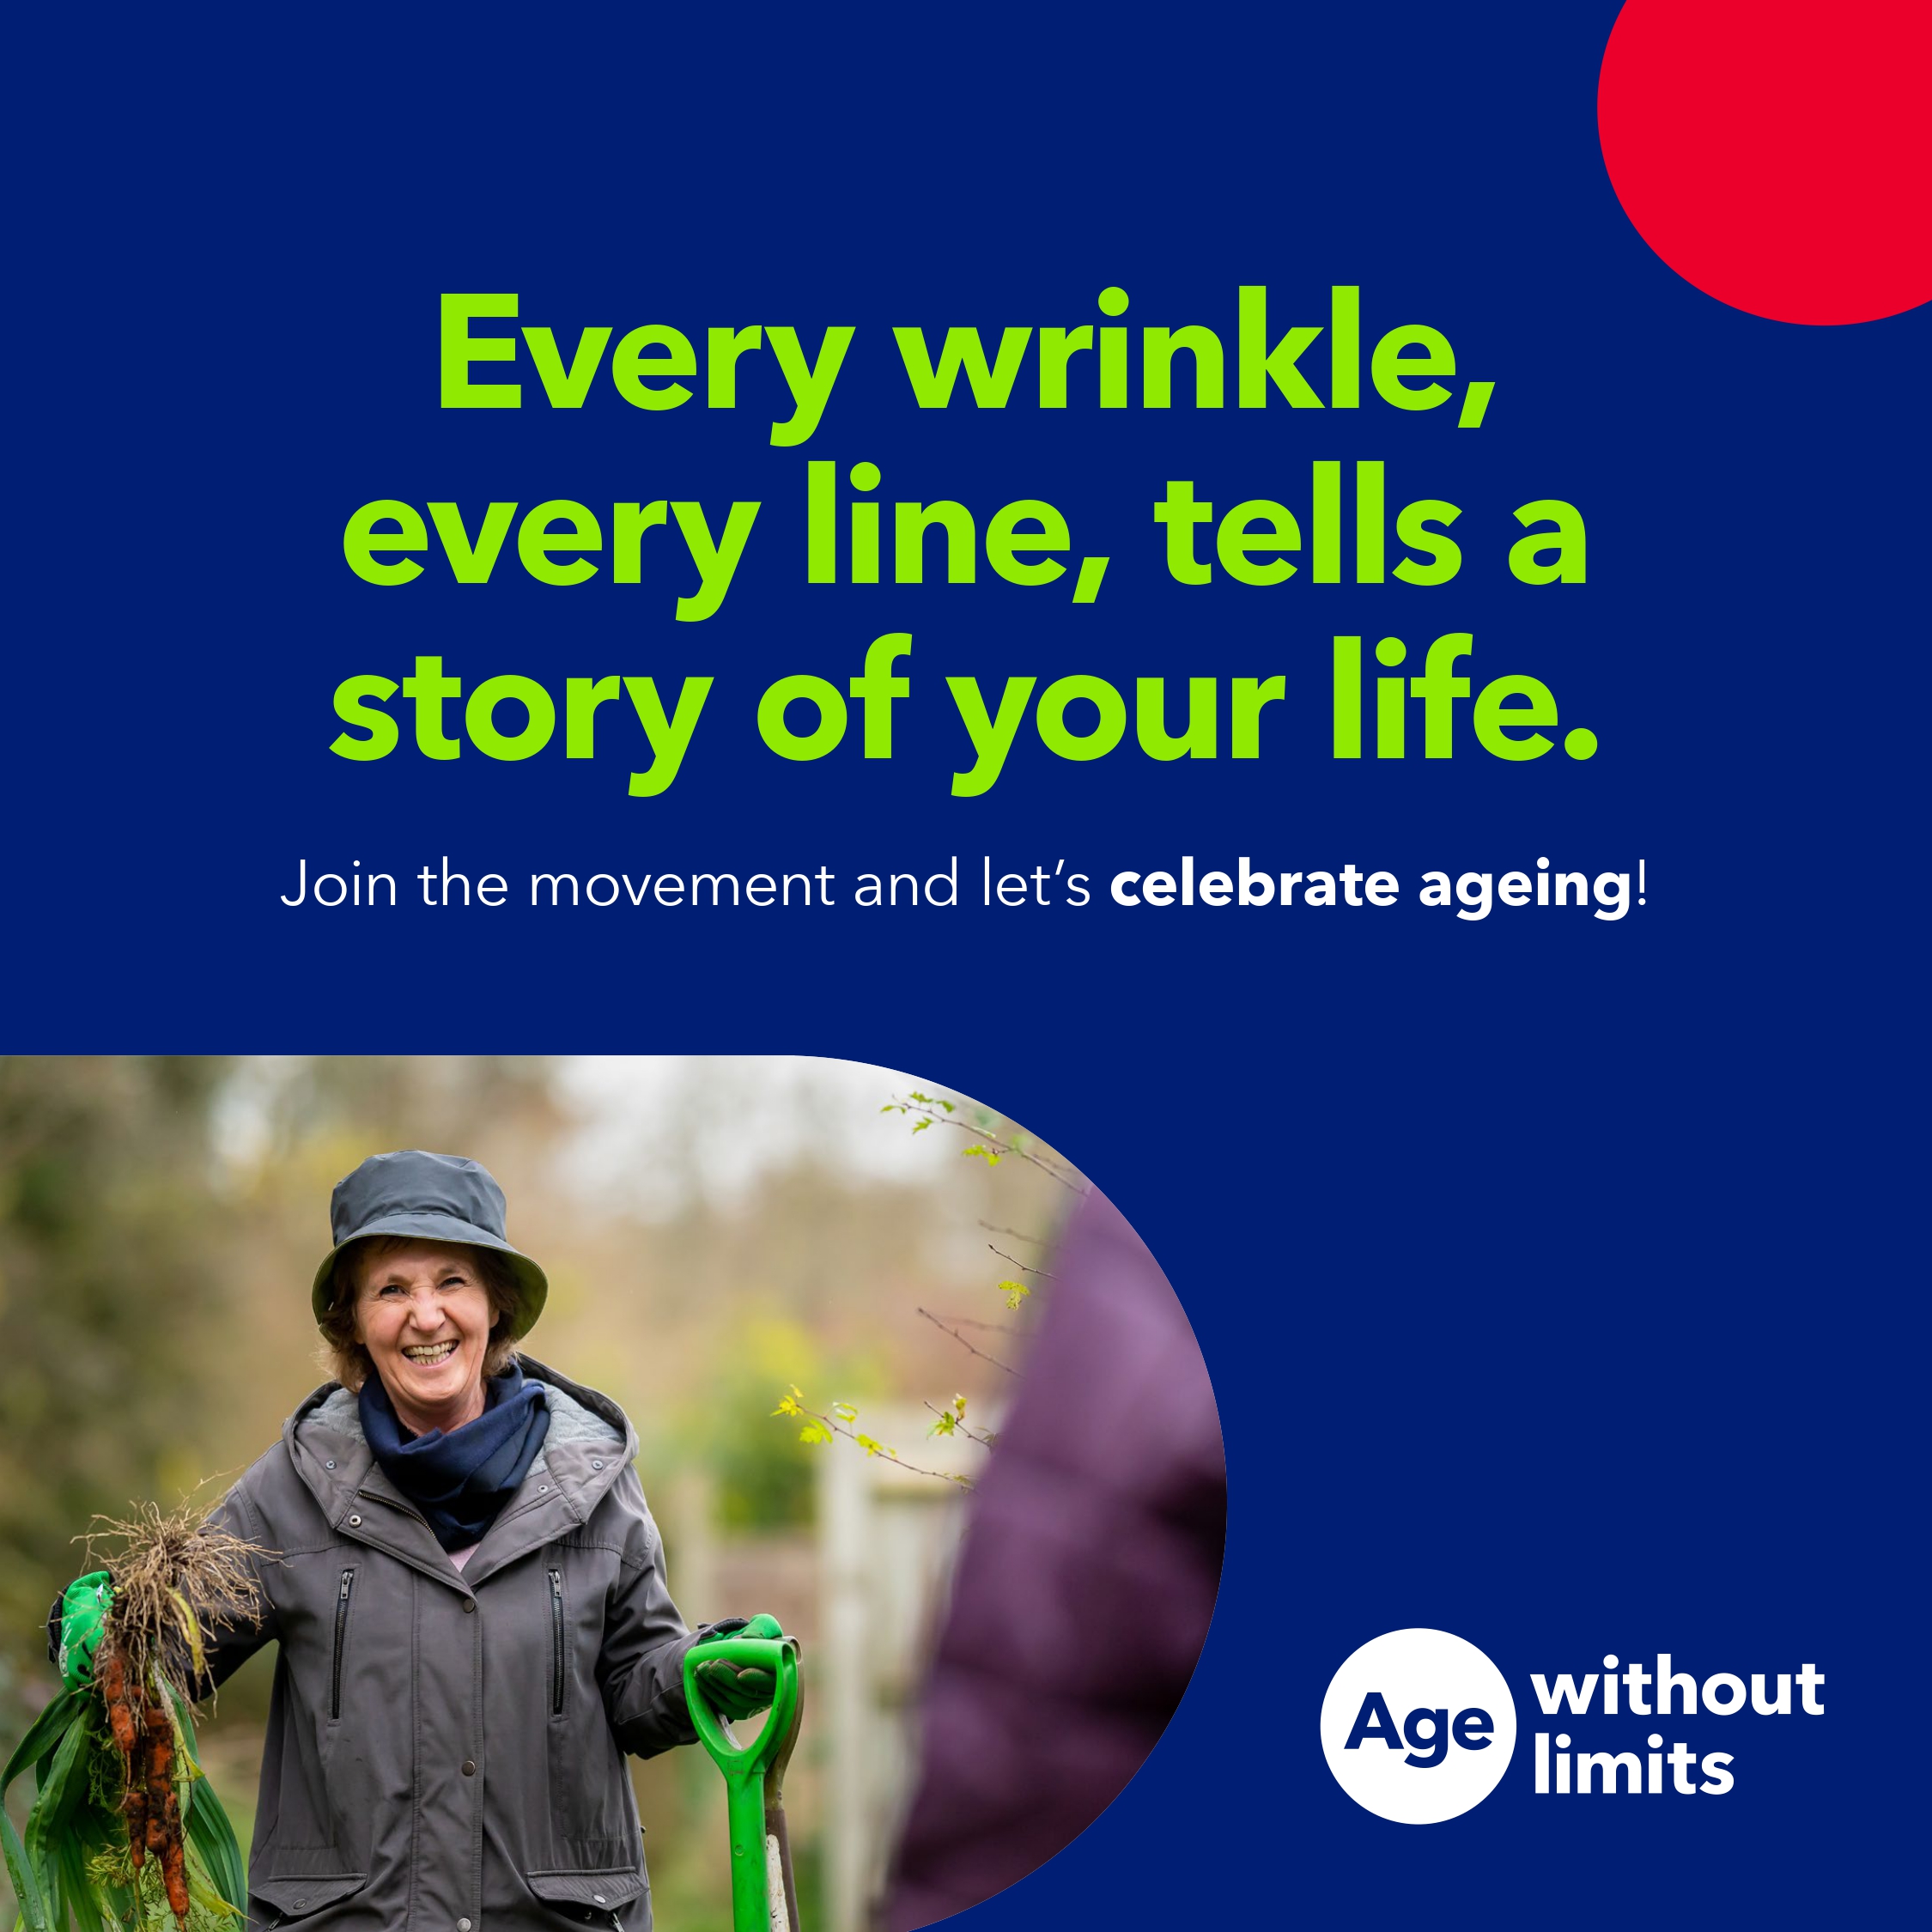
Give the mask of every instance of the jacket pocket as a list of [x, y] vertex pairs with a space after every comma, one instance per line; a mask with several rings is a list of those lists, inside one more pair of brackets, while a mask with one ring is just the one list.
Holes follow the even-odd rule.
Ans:
[[636, 1865], [640, 1830], [623, 1753], [614, 1736], [596, 1679], [607, 1592], [601, 1575], [569, 1546], [554, 1546], [524, 1574], [527, 1625], [517, 1704], [535, 1731], [531, 1741], [547, 1759], [547, 1789], [532, 1791], [524, 1870], [607, 1872]]
[[330, 1721], [338, 1722], [341, 1715], [342, 1687], [346, 1637], [356, 1571], [353, 1565], [343, 1569], [341, 1573], [335, 1610], [330, 1702]]
[[337, 1903], [359, 1890], [367, 1881], [366, 1873], [325, 1873], [283, 1876], [252, 1874], [248, 1888], [252, 1898], [270, 1908], [272, 1917], [268, 1923], [278, 1924], [301, 1919]]
[[648, 1890], [648, 1881], [642, 1871], [633, 1869], [532, 1872], [526, 1874], [526, 1882], [538, 1899], [565, 1916], [592, 1925], [619, 1926], [618, 1912]]

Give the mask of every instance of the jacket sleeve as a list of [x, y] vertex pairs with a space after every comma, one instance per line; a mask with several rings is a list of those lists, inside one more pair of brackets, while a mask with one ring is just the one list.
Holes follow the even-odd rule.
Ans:
[[[195, 1687], [197, 1699], [210, 1693], [258, 1649], [281, 1635], [281, 1616], [275, 1595], [276, 1558], [259, 1511], [246, 1494], [246, 1478], [233, 1487], [209, 1518], [205, 1528], [223, 1531], [250, 1544], [256, 1552], [246, 1565], [256, 1591], [256, 1603], [249, 1609], [212, 1604], [197, 1606], [203, 1614], [201, 1632], [207, 1669]], [[216, 1619], [226, 1620], [228, 1628], [219, 1627]]]
[[598, 1674], [609, 1723], [622, 1749], [643, 1759], [696, 1740], [682, 1686], [684, 1653], [715, 1626], [689, 1630], [667, 1590], [660, 1536], [649, 1514], [635, 1470], [627, 1470], [611, 1496], [622, 1512], [624, 1531], [617, 1578], [608, 1608]]

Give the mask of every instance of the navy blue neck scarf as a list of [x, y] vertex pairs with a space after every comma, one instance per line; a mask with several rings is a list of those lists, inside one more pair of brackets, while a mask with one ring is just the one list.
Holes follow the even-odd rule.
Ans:
[[544, 1388], [513, 1364], [506, 1373], [484, 1382], [484, 1413], [454, 1431], [411, 1435], [404, 1429], [379, 1376], [372, 1373], [364, 1381], [358, 1398], [362, 1428], [377, 1461], [406, 1498], [420, 1510], [440, 1545], [447, 1552], [477, 1544], [527, 1473], [546, 1436], [550, 1416]]

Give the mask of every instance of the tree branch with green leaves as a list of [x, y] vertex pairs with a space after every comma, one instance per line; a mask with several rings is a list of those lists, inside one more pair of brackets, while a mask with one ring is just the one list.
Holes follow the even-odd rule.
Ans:
[[[882, 1456], [909, 1473], [947, 1481], [970, 1491], [975, 1485], [965, 1475], [927, 1468], [907, 1461], [894, 1449], [856, 1427], [859, 1413], [854, 1404], [833, 1402], [829, 1414], [810, 1408], [801, 1390], [795, 1383], [771, 1413], [802, 1421], [798, 1439], [809, 1445], [823, 1445], [840, 1435], [856, 1443], [869, 1457]], [[952, 1433], [935, 1428], [930, 1434]]]

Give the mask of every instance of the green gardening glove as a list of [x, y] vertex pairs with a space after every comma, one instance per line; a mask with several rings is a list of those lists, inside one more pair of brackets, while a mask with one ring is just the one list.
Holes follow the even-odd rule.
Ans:
[[[696, 1673], [708, 1702], [726, 1720], [742, 1720], [769, 1707], [775, 1692], [775, 1674], [771, 1669], [737, 1666], [721, 1659], [701, 1661]], [[781, 1639], [784, 1633], [776, 1618], [761, 1613], [732, 1627], [723, 1627], [710, 1634], [772, 1639]]]
[[82, 1577], [68, 1586], [60, 1601], [60, 1628], [57, 1661], [65, 1688], [76, 1689], [91, 1680], [94, 1655], [113, 1595], [107, 1571], [100, 1571]]

